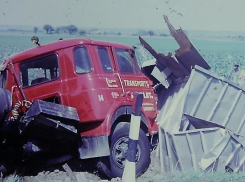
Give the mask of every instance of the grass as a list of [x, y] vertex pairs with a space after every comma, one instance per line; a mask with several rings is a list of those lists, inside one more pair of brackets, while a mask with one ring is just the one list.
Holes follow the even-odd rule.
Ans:
[[4, 178], [1, 177], [0, 180], [0, 182], [23, 182], [24, 180], [24, 179], [16, 174], [13, 174]]
[[[231, 173], [222, 171], [212, 172], [199, 171], [195, 171], [183, 172], [177, 171], [173, 173], [161, 174], [156, 175], [149, 178], [143, 179], [140, 178], [135, 181], [139, 182], [244, 182], [245, 180], [245, 173]], [[26, 180], [25, 179], [17, 175], [13, 174], [5, 178], [1, 178], [0, 182], [23, 182]], [[113, 182], [116, 179], [112, 179]], [[41, 180], [35, 179], [36, 180], [40, 181]], [[115, 181], [119, 181], [118, 179]]]
[[164, 174], [160, 174], [156, 176], [152, 177], [152, 179], [138, 180], [136, 181], [139, 182], [244, 182], [245, 180], [245, 173], [230, 173], [221, 171], [213, 172], [195, 171], [183, 172], [177, 171], [173, 173]]

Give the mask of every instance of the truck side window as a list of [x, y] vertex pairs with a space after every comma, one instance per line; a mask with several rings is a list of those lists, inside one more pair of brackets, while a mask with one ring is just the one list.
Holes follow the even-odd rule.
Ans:
[[102, 47], [98, 47], [98, 53], [100, 61], [102, 68], [105, 73], [112, 73], [113, 71], [111, 62], [109, 54], [106, 48]]
[[116, 51], [116, 55], [118, 63], [120, 73], [131, 74], [137, 73], [133, 66], [134, 62], [131, 62], [136, 58], [132, 58], [132, 57], [129, 52], [129, 50], [117, 48], [115, 49]]
[[33, 60], [27, 61], [21, 64], [20, 65], [20, 70], [21, 82], [24, 88], [25, 87], [31, 86], [35, 85], [51, 81], [52, 80], [54, 80], [58, 78], [60, 74], [59, 71], [58, 62], [58, 58], [56, 54], [52, 54], [50, 55], [44, 56]]
[[76, 49], [75, 47], [74, 53], [74, 57], [75, 67], [76, 73], [87, 73], [91, 71], [92, 69], [92, 67], [88, 52], [86, 48], [84, 47], [77, 47]]
[[134, 68], [136, 74], [140, 74], [141, 72], [139, 67], [138, 62], [136, 58], [135, 51], [131, 50], [130, 49], [130, 54], [133, 62]]

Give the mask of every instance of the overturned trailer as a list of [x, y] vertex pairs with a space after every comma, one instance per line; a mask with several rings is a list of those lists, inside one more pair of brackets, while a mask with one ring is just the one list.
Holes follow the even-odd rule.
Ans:
[[170, 88], [160, 94], [164, 94], [163, 102], [165, 103], [158, 116], [157, 120], [160, 127], [160, 151], [163, 171], [170, 171], [176, 169], [183, 171], [190, 168], [196, 169], [211, 170], [228, 169], [234, 171], [238, 171], [243, 170], [244, 160], [245, 155], [243, 145], [244, 147], [243, 135], [244, 137], [244, 106], [245, 92], [241, 88], [230, 83], [219, 79], [207, 71], [199, 67], [194, 67], [187, 82], [174, 85]]
[[209, 71], [210, 67], [198, 52], [181, 29], [175, 30], [169, 22], [167, 17], [163, 16], [166, 22], [172, 35], [181, 47], [176, 51], [174, 56], [170, 53], [166, 56], [163, 54], [159, 54], [146, 42], [140, 37], [141, 44], [156, 58], [156, 64], [146, 66], [145, 69], [146, 74], [151, 74], [153, 80], [159, 82], [157, 91], [158, 97], [158, 105], [159, 113], [156, 119], [159, 126], [159, 142], [158, 149], [161, 165], [162, 172], [172, 172], [176, 170], [184, 171], [193, 170], [209, 170], [213, 171], [220, 170], [232, 171], [237, 172], [245, 170], [245, 144], [244, 140], [245, 132], [245, 108], [245, 89], [227, 80], [222, 79], [213, 73]]

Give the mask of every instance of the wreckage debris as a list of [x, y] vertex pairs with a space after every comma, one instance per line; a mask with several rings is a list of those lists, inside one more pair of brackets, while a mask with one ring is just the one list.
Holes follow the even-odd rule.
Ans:
[[163, 16], [166, 22], [172, 35], [181, 47], [175, 53], [175, 58], [170, 52], [167, 56], [157, 53], [140, 37], [141, 44], [156, 58], [156, 64], [152, 66], [151, 73], [165, 88], [158, 90], [158, 94], [159, 102], [162, 103], [159, 113], [156, 120], [159, 126], [159, 143], [158, 148], [160, 159], [162, 172], [172, 172], [176, 170], [185, 171], [193, 169], [196, 170], [207, 170], [211, 171], [224, 170], [231, 172], [236, 172], [245, 171], [245, 144], [244, 140], [245, 132], [245, 116], [244, 112], [245, 104], [245, 90], [234, 83], [224, 80], [209, 71], [210, 67], [196, 50], [182, 30], [175, 30], [169, 22], [167, 17]]
[[166, 57], [165, 55], [161, 53], [157, 53], [142, 37], [138, 37], [143, 47], [149, 51], [156, 60], [156, 66], [153, 71], [152, 75], [157, 79], [167, 88], [169, 87], [173, 80], [185, 77], [186, 76], [190, 75], [192, 68], [196, 65], [200, 66], [207, 70], [211, 69], [211, 68], [198, 52], [189, 40], [188, 38], [182, 29], [175, 30], [173, 26], [170, 23], [166, 15], [164, 18], [167, 24], [172, 35], [180, 46], [180, 48], [179, 49], [175, 51], [175, 56], [173, 56], [170, 52]]
[[[190, 130], [183, 132], [179, 132], [172, 135], [166, 132], [161, 133], [160, 146], [161, 146], [160, 153], [162, 171], [167, 172], [172, 172], [178, 170], [185, 172], [191, 170], [210, 170], [208, 171], [227, 170], [237, 172], [245, 170], [244, 165], [244, 159], [245, 153], [243, 145], [241, 145], [231, 133], [226, 130], [221, 128], [216, 127], [214, 128], [209, 128]], [[164, 146], [166, 148], [161, 148]]]
[[159, 132], [160, 140], [159, 147], [163, 172], [172, 171], [177, 169], [183, 171], [190, 169], [199, 170], [197, 169], [217, 171], [218, 170], [224, 170], [228, 168], [233, 171], [244, 171], [244, 163], [245, 157], [244, 142], [243, 138], [244, 132], [245, 115], [243, 109], [245, 105], [244, 101], [245, 97], [245, 91], [241, 88], [227, 81], [221, 80], [213, 74], [206, 70], [196, 66], [192, 71], [188, 81], [185, 83], [177, 84], [162, 92], [163, 98], [165, 103], [160, 112], [157, 119], [160, 128]]

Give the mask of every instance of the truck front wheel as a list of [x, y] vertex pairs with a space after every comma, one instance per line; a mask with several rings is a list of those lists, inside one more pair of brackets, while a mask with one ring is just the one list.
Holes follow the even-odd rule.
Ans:
[[[110, 140], [110, 156], [101, 158], [100, 159], [97, 165], [100, 171], [101, 171], [109, 178], [122, 177], [125, 163], [126, 162], [129, 136], [129, 132], [130, 124], [128, 123], [119, 123], [112, 134]], [[139, 176], [145, 172], [149, 166], [150, 162], [150, 144], [143, 130], [141, 128], [140, 130], [139, 137], [137, 146], [136, 161], [136, 176]]]

